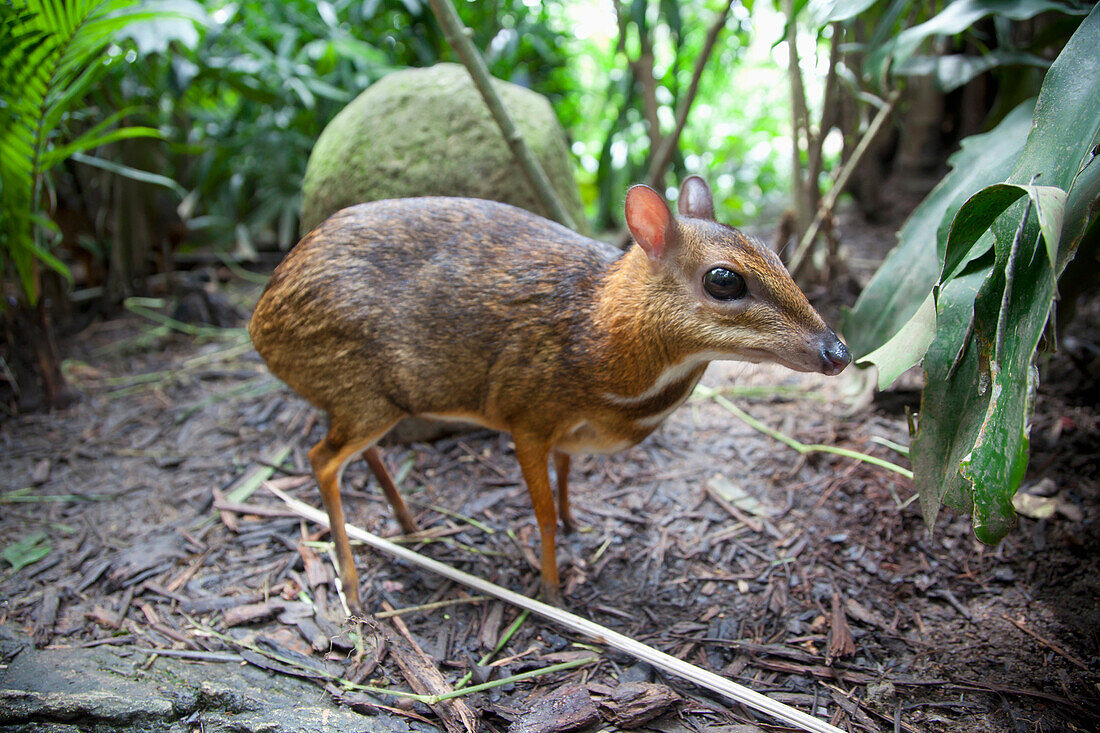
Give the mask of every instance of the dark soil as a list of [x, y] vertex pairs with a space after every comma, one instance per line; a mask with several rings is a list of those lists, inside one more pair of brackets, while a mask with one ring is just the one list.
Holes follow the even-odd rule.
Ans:
[[[1032, 460], [1024, 490], [1057, 510], [1046, 519], [1026, 519], [996, 548], [975, 541], [966, 518], [944, 511], [932, 535], [921, 521], [909, 479], [866, 463], [820, 453], [803, 456], [745, 424], [712, 399], [697, 399], [674, 414], [649, 441], [615, 456], [573, 461], [573, 504], [583, 531], [558, 537], [568, 609], [852, 731], [1096, 731], [1100, 713], [1100, 554], [1100, 416], [1096, 362], [1100, 301], [1085, 303], [1059, 354], [1046, 363], [1032, 431]], [[265, 475], [308, 504], [320, 506], [305, 454], [324, 433], [323, 417], [268, 374], [240, 329], [204, 329], [199, 336], [184, 335], [134, 315], [93, 325], [68, 344], [68, 376], [84, 397], [67, 411], [6, 419], [0, 428], [1, 550], [40, 531], [49, 553], [0, 581], [0, 623], [54, 651], [113, 647], [138, 675], [178, 663], [224, 671], [246, 662], [253, 690], [258, 667], [273, 690], [312, 679], [315, 692], [362, 716], [362, 730], [442, 729], [438, 711], [391, 696], [341, 691], [331, 676], [407, 691], [399, 657], [412, 652], [368, 627], [345, 626], [325, 535], [262, 488], [235, 503], [225, 496]], [[600, 662], [470, 695], [463, 699], [487, 730], [502, 730], [534, 709], [539, 696], [575, 691], [602, 704], [602, 730], [619, 730], [607, 708], [628, 682], [664, 683], [680, 694], [671, 711], [647, 724], [651, 730], [775, 730], [774, 722], [530, 616], [495, 655], [484, 661], [518, 613], [500, 602], [472, 599], [462, 587], [362, 548], [356, 552], [363, 598], [370, 613], [456, 599], [458, 604], [400, 615], [416, 643], [451, 685], [470, 672], [474, 683], [596, 653]], [[410, 544], [422, 553], [523, 593], [537, 590], [537, 530], [508, 436], [476, 431], [427, 445], [388, 446], [383, 453], [430, 540]], [[904, 409], [917, 392], [871, 402], [865, 378], [853, 369], [833, 380], [764, 367], [715, 363], [704, 380], [763, 423], [801, 441], [845, 447], [907, 464], [877, 439], [908, 443]], [[351, 523], [388, 537], [400, 531], [364, 464], [354, 463], [344, 475], [345, 506]], [[140, 729], [258, 730], [199, 706], [142, 722]], [[0, 730], [50, 724], [59, 712], [18, 713], [14, 707], [0, 715]], [[83, 708], [75, 729], [129, 729]], [[245, 310], [259, 291], [232, 287]], [[11, 698], [14, 682], [0, 669], [0, 685]], [[42, 654], [25, 642], [9, 656]]]

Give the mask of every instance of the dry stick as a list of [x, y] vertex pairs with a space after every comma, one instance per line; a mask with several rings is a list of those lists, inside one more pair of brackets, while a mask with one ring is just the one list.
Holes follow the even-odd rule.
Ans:
[[[704, 45], [697, 59], [688, 89], [677, 108], [674, 132], [662, 140], [660, 147], [652, 157], [650, 167], [645, 180], [651, 187], [658, 188], [675, 151], [697, 93], [701, 78], [721, 31], [724, 29], [733, 0], [728, 0], [725, 6], [708, 30]], [[625, 229], [620, 234], [618, 244], [619, 249], [624, 249], [630, 238], [630, 231]]]
[[471, 39], [472, 32], [463, 25], [450, 0], [427, 0], [443, 30], [446, 39], [466, 67], [493, 117], [499, 126], [505, 140], [533, 190], [553, 218], [571, 229], [577, 229], [576, 224], [562, 203], [539, 162], [532, 153], [491, 83], [491, 77], [484, 59]]
[[1000, 614], [1004, 619], [1012, 624], [1073, 664], [1087, 672], [1089, 671], [1089, 666], [1084, 662], [1056, 643], [1046, 638], [1030, 628], [1023, 622], [1012, 618], [1005, 614]]
[[805, 257], [810, 246], [816, 237], [825, 218], [834, 208], [837, 200], [847, 185], [856, 168], [869, 149], [871, 144], [892, 112], [901, 94], [900, 90], [894, 90], [871, 123], [851, 156], [838, 174], [833, 185], [824, 197], [810, 226], [806, 231], [793, 256], [788, 269], [793, 276], [797, 276], [805, 262]]
[[383, 611], [373, 614], [375, 618], [380, 619], [403, 615], [416, 612], [424, 612], [452, 606], [470, 603], [478, 603], [485, 600], [489, 600], [488, 596], [469, 596], [471, 597], [449, 599], [420, 605]]
[[[719, 676], [578, 616], [491, 583], [395, 544], [351, 525], [345, 525], [348, 535], [390, 555], [400, 558], [454, 581], [517, 606], [655, 666], [793, 726], [812, 733], [842, 733], [839, 729], [814, 717]], [[322, 526], [329, 526], [325, 512], [309, 506], [266, 484], [269, 490], [302, 516]]]

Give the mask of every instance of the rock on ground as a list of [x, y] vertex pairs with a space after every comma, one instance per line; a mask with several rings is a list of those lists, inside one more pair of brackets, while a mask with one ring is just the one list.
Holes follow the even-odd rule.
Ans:
[[427, 725], [383, 713], [367, 717], [335, 705], [324, 691], [308, 682], [283, 676], [276, 677], [255, 667], [232, 662], [196, 663], [161, 656], [145, 669], [148, 655], [132, 650], [107, 647], [34, 650], [31, 640], [8, 627], [0, 627], [0, 659], [6, 660], [6, 667], [0, 666], [0, 732], [68, 733], [130, 731], [185, 733], [196, 730], [212, 733], [221, 731], [279, 733], [408, 733], [437, 730]]
[[[365, 90], [332, 120], [320, 136], [309, 159], [303, 186], [302, 230], [305, 234], [338, 209], [361, 202], [390, 198], [433, 195], [463, 196], [502, 201], [545, 215], [464, 66], [444, 62], [428, 68], [394, 71]], [[547, 99], [534, 91], [498, 80], [493, 83], [524, 139], [542, 165], [567, 209], [578, 223], [584, 219], [567, 140]]]

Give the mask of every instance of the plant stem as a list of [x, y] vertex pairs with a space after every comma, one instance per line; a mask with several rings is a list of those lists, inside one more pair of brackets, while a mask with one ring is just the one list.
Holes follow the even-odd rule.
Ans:
[[806, 261], [805, 257], [810, 246], [816, 237], [825, 218], [834, 208], [837, 200], [846, 187], [853, 173], [870, 148], [871, 144], [893, 111], [900, 96], [900, 90], [895, 90], [890, 95], [868, 127], [856, 148], [837, 176], [832, 186], [823, 199], [810, 226], [805, 232], [790, 262], [788, 269], [792, 276], [797, 276]]
[[381, 619], [415, 612], [436, 610], [440, 608], [469, 603], [475, 603], [487, 600], [491, 600], [489, 596], [471, 596], [466, 598], [458, 598], [443, 600], [440, 601], [387, 611], [378, 612], [374, 614], [375, 618]]
[[491, 77], [483, 57], [473, 43], [470, 30], [463, 25], [450, 0], [428, 0], [433, 13], [440, 24], [449, 43], [466, 67], [503, 135], [514, 157], [519, 164], [533, 191], [553, 218], [572, 230], [578, 227], [562, 203], [539, 162], [525, 142], [514, 122], [491, 83]]
[[[591, 621], [499, 586], [395, 544], [352, 525], [345, 525], [348, 535], [390, 555], [403, 559], [439, 575], [500, 599], [512, 605], [529, 610], [542, 617], [673, 674], [804, 730], [816, 733], [841, 733], [839, 728], [720, 676], [679, 659]], [[264, 486], [305, 518], [323, 526], [328, 526], [328, 518], [325, 512], [305, 504], [287, 495], [269, 482]]]
[[[677, 107], [675, 128], [672, 133], [662, 140], [658, 149], [651, 159], [651, 163], [645, 179], [648, 185], [660, 191], [663, 178], [678, 144], [697, 93], [701, 78], [719, 36], [726, 24], [733, 0], [728, 1], [709, 28], [703, 47], [696, 60], [691, 81], [687, 91]], [[624, 228], [620, 234], [617, 244], [619, 249], [625, 249], [630, 240], [630, 231]]]
[[712, 399], [718, 404], [751, 427], [788, 446], [802, 454], [817, 452], [829, 453], [855, 459], [893, 471], [910, 479], [913, 479], [913, 472], [889, 461], [873, 456], [848, 449], [820, 444], [805, 444], [769, 427], [739, 408], [720, 394], [703, 391], [703, 395]]
[[598, 657], [585, 657], [585, 658], [557, 664], [546, 667], [517, 674], [464, 688], [457, 688], [451, 692], [434, 696], [430, 699], [429, 704], [438, 702], [524, 680], [534, 677], [553, 673], [598, 661]]
[[[479, 666], [485, 666], [505, 646], [530, 614], [529, 610], [523, 610], [501, 636], [493, 650], [485, 655], [479, 662]], [[472, 672], [468, 672], [455, 686], [456, 691], [464, 688], [472, 677]]]

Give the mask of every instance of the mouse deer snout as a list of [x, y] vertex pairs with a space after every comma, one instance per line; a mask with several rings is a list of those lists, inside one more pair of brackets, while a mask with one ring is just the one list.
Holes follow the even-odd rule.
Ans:
[[847, 346], [829, 329], [824, 335], [820, 336], [818, 346], [821, 365], [821, 372], [829, 376], [834, 376], [840, 373], [851, 361], [851, 356]]

